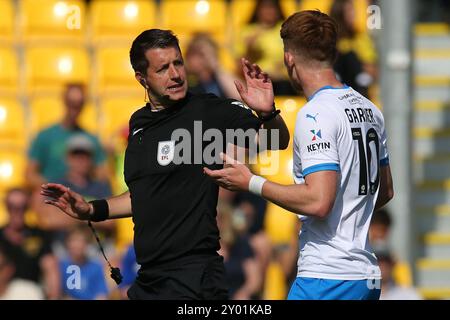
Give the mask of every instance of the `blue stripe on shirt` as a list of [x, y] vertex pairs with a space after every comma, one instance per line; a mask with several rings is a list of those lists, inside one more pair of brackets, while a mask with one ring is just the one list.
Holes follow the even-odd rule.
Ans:
[[305, 177], [310, 174], [313, 173], [320, 171], [335, 171], [340, 172], [340, 168], [338, 164], [332, 163], [326, 163], [322, 164], [314, 165], [303, 170], [303, 176], [305, 176]]

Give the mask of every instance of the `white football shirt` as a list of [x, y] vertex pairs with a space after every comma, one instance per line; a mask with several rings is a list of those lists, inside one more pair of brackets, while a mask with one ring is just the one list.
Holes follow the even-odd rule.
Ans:
[[300, 216], [303, 223], [299, 238], [300, 244], [298, 266], [298, 276], [327, 279], [346, 280], [380, 279], [380, 270], [368, 240], [368, 229], [377, 198], [379, 186], [379, 167], [389, 163], [384, 120], [382, 114], [375, 105], [350, 87], [339, 88], [325, 87], [319, 90], [299, 112], [297, 116], [294, 138], [294, 179], [297, 184], [303, 184], [306, 176], [318, 171], [331, 170], [339, 172], [336, 199], [332, 210], [325, 219], [312, 217]]

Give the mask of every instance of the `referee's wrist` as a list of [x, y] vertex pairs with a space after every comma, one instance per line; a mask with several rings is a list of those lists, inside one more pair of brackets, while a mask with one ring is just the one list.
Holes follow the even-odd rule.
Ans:
[[274, 119], [280, 112], [280, 110], [277, 110], [274, 101], [272, 108], [273, 109], [269, 112], [261, 112], [257, 113], [259, 119], [264, 122], [270, 121]]
[[109, 207], [108, 203], [106, 199], [99, 199], [101, 200], [97, 200], [89, 201], [90, 209], [89, 220], [95, 222], [99, 222], [107, 220], [109, 217]]
[[93, 215], [94, 209], [92, 203], [88, 202], [89, 208], [87, 214], [88, 217], [91, 217]]

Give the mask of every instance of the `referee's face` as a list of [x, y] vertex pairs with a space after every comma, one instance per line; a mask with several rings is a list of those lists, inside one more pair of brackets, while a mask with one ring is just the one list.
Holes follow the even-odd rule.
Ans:
[[177, 48], [171, 47], [167, 48], [160, 48], [150, 49], [146, 51], [146, 57], [149, 62], [149, 67], [147, 68], [146, 83], [147, 81], [149, 95], [152, 102], [164, 105], [169, 105], [179, 100], [183, 99], [186, 95], [188, 86], [187, 85], [184, 63], [181, 53]]

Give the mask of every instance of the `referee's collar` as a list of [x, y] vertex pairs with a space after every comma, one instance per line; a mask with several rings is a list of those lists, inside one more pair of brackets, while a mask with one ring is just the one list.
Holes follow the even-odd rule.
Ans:
[[148, 102], [146, 103], [146, 107], [148, 107], [148, 109], [152, 114], [157, 115], [167, 114], [179, 109], [183, 107], [189, 101], [192, 94], [188, 91], [183, 99], [168, 107], [166, 107], [157, 111], [152, 110], [150, 102]]

